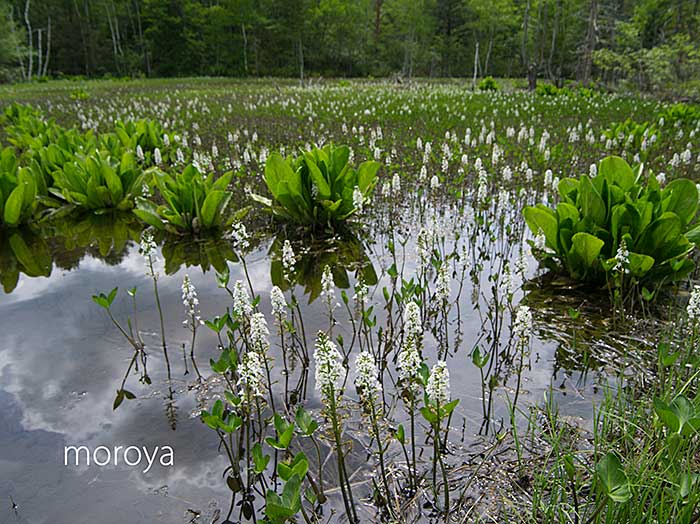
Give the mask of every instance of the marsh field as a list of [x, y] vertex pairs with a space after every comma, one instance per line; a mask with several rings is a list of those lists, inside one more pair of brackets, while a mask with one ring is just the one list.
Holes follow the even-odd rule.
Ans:
[[528, 93], [520, 80], [501, 81], [499, 90], [471, 90], [471, 81], [315, 81], [302, 88], [293, 80], [200, 79], [59, 81], [0, 87], [0, 497], [0, 523], [228, 523], [650, 522], [691, 523], [700, 520], [700, 396], [700, 287], [696, 287], [700, 107], [643, 97], [548, 85]]

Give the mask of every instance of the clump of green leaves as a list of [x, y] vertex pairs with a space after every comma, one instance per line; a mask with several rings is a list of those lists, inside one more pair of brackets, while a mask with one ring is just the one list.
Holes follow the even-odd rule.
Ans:
[[0, 154], [0, 226], [12, 228], [30, 221], [36, 214], [38, 202], [36, 198], [39, 191], [45, 191], [43, 184], [43, 178], [37, 177], [28, 169], [19, 167], [14, 151], [10, 148], [5, 148]]
[[695, 106], [683, 103], [677, 103], [669, 107], [661, 113], [660, 120], [663, 119], [665, 125], [674, 125], [680, 122], [680, 125], [687, 126], [692, 126], [697, 125], [700, 121], [700, 107]]
[[536, 95], [541, 96], [546, 96], [553, 97], [565, 94], [568, 94], [568, 89], [560, 88], [555, 85], [546, 83], [538, 83], [535, 90]]
[[234, 173], [229, 172], [216, 179], [213, 173], [205, 177], [191, 164], [180, 174], [173, 176], [158, 170], [152, 172], [155, 184], [165, 203], [158, 205], [149, 199], [137, 197], [134, 213], [146, 223], [158, 229], [177, 234], [197, 234], [204, 231], [220, 229], [230, 224], [233, 218], [227, 218], [226, 210], [233, 194], [227, 189]]
[[123, 211], [133, 209], [135, 196], [141, 193], [144, 177], [143, 171], [138, 167], [133, 153], [126, 152], [118, 159], [110, 156], [105, 152], [96, 151], [88, 155], [77, 155], [74, 162], [66, 163], [63, 168], [53, 173], [54, 186], [48, 190], [57, 199], [54, 204], [59, 205], [63, 203], [76, 206], [93, 211], [101, 211], [112, 209]]
[[633, 284], [649, 282], [659, 284], [682, 279], [695, 267], [690, 257], [695, 245], [688, 239], [700, 237], [700, 230], [687, 232], [696, 215], [698, 204], [698, 192], [695, 184], [688, 179], [675, 179], [662, 190], [655, 176], [650, 172], [647, 183], [643, 181], [642, 165], [635, 172], [622, 158], [611, 156], [601, 161], [595, 178], [584, 175], [579, 180], [571, 178], [563, 179], [558, 186], [561, 202], [553, 209], [542, 204], [524, 209], [523, 215], [534, 236], [544, 236], [544, 247], [532, 241], [533, 253], [544, 266], [555, 271], [567, 273], [571, 278], [597, 284], [620, 282], [615, 275], [627, 275], [623, 282]]
[[349, 148], [345, 146], [336, 147], [329, 144], [324, 147], [302, 152], [299, 156], [283, 158], [279, 153], [272, 153], [266, 162], [265, 171], [265, 181], [273, 199], [269, 199], [258, 195], [253, 195], [254, 199], [271, 210], [274, 215], [284, 220], [317, 229], [335, 230], [358, 212], [362, 202], [369, 198], [377, 182], [377, 174], [380, 164], [374, 161], [362, 162], [356, 170], [349, 163]]
[[478, 87], [480, 91], [497, 91], [499, 88], [498, 84], [494, 78], [490, 76], [486, 76], [479, 83]]

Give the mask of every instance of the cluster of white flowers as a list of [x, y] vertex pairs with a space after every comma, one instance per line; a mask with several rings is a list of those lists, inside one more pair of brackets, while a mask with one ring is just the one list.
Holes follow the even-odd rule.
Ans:
[[356, 372], [355, 385], [359, 392], [362, 400], [366, 403], [374, 403], [378, 398], [382, 390], [382, 386], [378, 379], [378, 370], [373, 357], [371, 353], [367, 351], [362, 351], [357, 357], [355, 363]]
[[355, 286], [355, 294], [353, 298], [359, 311], [359, 308], [366, 303], [366, 299], [369, 293], [369, 289], [364, 281], [361, 276]]
[[407, 303], [403, 314], [405, 335], [409, 338], [412, 337], [419, 338], [422, 336], [423, 332], [420, 307], [416, 302], [412, 301]]
[[541, 232], [539, 232], [534, 238], [534, 245], [535, 249], [542, 250], [546, 249], [546, 239], [545, 235]]
[[320, 391], [327, 401], [333, 393], [337, 398], [340, 393], [342, 371], [341, 356], [336, 346], [328, 337], [324, 332], [318, 332], [314, 353], [315, 371], [315, 386], [316, 390]]
[[186, 274], [183, 280], [181, 289], [182, 291], [182, 301], [187, 313], [187, 318], [183, 321], [183, 325], [193, 330], [198, 324], [203, 324], [199, 309], [199, 303], [195, 286], [193, 284], [190, 279], [188, 274]]
[[444, 405], [450, 401], [450, 380], [449, 371], [446, 362], [442, 360], [440, 360], [432, 367], [426, 387], [426, 393], [430, 401], [437, 405]]
[[532, 329], [532, 313], [529, 307], [530, 306], [520, 305], [517, 310], [513, 328], [513, 335], [522, 347], [529, 345]]
[[160, 165], [162, 162], [162, 157], [159, 148], [155, 148], [154, 151], [154, 162], [156, 165]]
[[435, 239], [435, 229], [427, 225], [421, 228], [417, 236], [416, 245], [421, 267], [425, 270], [429, 265]]
[[504, 269], [503, 267], [502, 276], [503, 280], [502, 281], [501, 287], [505, 295], [511, 297], [511, 299], [514, 294], [514, 281], [512, 272], [509, 263], [506, 263]]
[[285, 273], [288, 276], [295, 271], [296, 257], [294, 251], [289, 240], [285, 240], [283, 245], [282, 252], [282, 262]]
[[242, 398], [247, 399], [246, 391], [254, 396], [263, 396], [265, 375], [263, 357], [257, 351], [249, 351], [244, 354], [238, 369], [239, 376], [238, 385], [242, 387]]
[[409, 336], [405, 339], [398, 356], [397, 364], [399, 372], [399, 380], [405, 384], [411, 384], [416, 381], [422, 361], [419, 350], [417, 339], [413, 336]]
[[250, 320], [250, 331], [249, 340], [254, 349], [263, 353], [269, 348], [269, 340], [268, 342], [269, 330], [265, 316], [259, 312], [253, 314]]
[[248, 293], [241, 280], [237, 280], [234, 285], [232, 294], [233, 296], [233, 311], [236, 316], [240, 317], [249, 315], [252, 311], [252, 307]]
[[625, 239], [622, 239], [618, 247], [615, 257], [616, 262], [613, 268], [613, 272], [622, 272], [626, 274], [630, 272], [629, 265], [629, 253]]
[[136, 148], [136, 154], [137, 158], [139, 161], [143, 161], [145, 160], [145, 156], [142, 148], [141, 145], [137, 145]]
[[235, 221], [231, 227], [231, 233], [235, 249], [242, 253], [246, 253], [250, 246], [249, 235], [245, 226], [241, 221]]
[[430, 183], [430, 189], [434, 191], [440, 188], [441, 184], [439, 179], [437, 175], [433, 175], [431, 178]]
[[333, 276], [329, 265], [325, 265], [322, 275], [321, 282], [321, 296], [325, 298], [329, 305], [329, 307], [333, 308], [336, 300], [335, 291], [335, 284]]
[[398, 173], [394, 173], [391, 183], [391, 189], [393, 196], [397, 197], [400, 196], [401, 192], [401, 181], [400, 177]]
[[481, 169], [480, 168], [479, 172], [477, 184], [477, 205], [481, 208], [485, 203], [488, 195], [488, 191], [487, 174], [485, 170]]
[[437, 276], [435, 295], [437, 300], [441, 302], [449, 300], [450, 294], [450, 288], [451, 278], [447, 261], [443, 261], [438, 271]]
[[360, 186], [355, 186], [353, 193], [353, 205], [355, 209], [356, 209], [358, 213], [362, 213], [364, 204], [364, 196], [362, 192], [359, 187]]
[[281, 289], [277, 286], [273, 286], [270, 293], [271, 302], [273, 315], [279, 318], [286, 318], [287, 304], [284, 294]]
[[157, 246], [150, 231], [145, 230], [141, 236], [139, 251], [142, 256], [146, 259], [146, 275], [152, 277], [156, 277], [157, 273], [153, 269], [157, 262]]
[[700, 285], [695, 285], [692, 292], [691, 292], [689, 301], [687, 307], [687, 314], [688, 318], [692, 323], [700, 319]]

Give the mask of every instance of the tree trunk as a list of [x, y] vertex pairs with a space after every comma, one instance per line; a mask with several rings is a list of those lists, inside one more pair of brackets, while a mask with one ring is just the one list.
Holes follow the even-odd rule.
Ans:
[[477, 74], [479, 59], [479, 43], [477, 39], [475, 49], [474, 66], [472, 82], [472, 90], [476, 90], [476, 84]]
[[41, 28], [37, 30], [38, 39], [37, 44], [38, 59], [37, 62], [37, 72], [36, 76], [39, 77], [41, 76], [42, 66], [42, 58], [43, 60], [42, 49], [43, 44], [42, 41], [42, 30]]
[[118, 52], [116, 35], [114, 26], [109, 8], [105, 5], [106, 9], [108, 25], [109, 26], [112, 43], [113, 52], [115, 67], [118, 73], [119, 69]]
[[489, 42], [483, 70], [483, 75], [486, 76], [489, 74], [489, 67], [490, 57], [492, 52], [494, 37], [494, 30], [492, 26], [491, 28], [489, 38]]
[[530, 62], [529, 57], [529, 44], [528, 39], [529, 23], [530, 1], [531, 0], [527, 0], [525, 11], [523, 17], [523, 34], [521, 44], [521, 53], [522, 63], [524, 67], [527, 67]]
[[381, 12], [383, 0], [375, 0], [375, 25], [374, 32], [375, 42], [375, 46], [377, 46], [379, 41], [381, 26]]
[[244, 22], [241, 26], [243, 41], [243, 49], [244, 71], [247, 77], [248, 74], [248, 51], [247, 53], [248, 41]]
[[303, 46], [301, 36], [299, 36], [298, 41], [299, 62], [300, 84], [303, 88], [304, 82], [304, 63]]
[[557, 0], [555, 7], [555, 18], [553, 27], [552, 32], [552, 36], [550, 50], [547, 62], [547, 68], [551, 74], [554, 55], [556, 47], [556, 40], [560, 22], [561, 0]]
[[28, 46], [28, 55], [27, 76], [27, 80], [31, 80], [32, 76], [33, 62], [33, 43], [31, 23], [30, 24], [29, 16], [30, 0], [26, 0], [25, 4], [24, 15], [24, 20], [27, 28]]
[[[24, 62], [19, 41], [19, 39], [15, 39], [17, 57], [19, 64], [20, 72], [22, 80], [26, 80], [26, 74], [24, 66]], [[15, 35], [14, 10], [12, 6], [10, 6], [9, 14], [10, 20], [10, 29], [13, 36]]]
[[78, 5], [77, 0], [73, 0], [73, 3], [76, 15], [78, 19], [79, 27], [84, 56], [85, 64], [85, 73], [88, 74], [89, 72], [89, 63], [87, 43], [86, 39], [82, 20], [82, 16]]
[[134, 5], [136, 13], [137, 26], [140, 46], [143, 57], [146, 70], [146, 74], [149, 78], [151, 75], [151, 68], [149, 55], [148, 50], [146, 46], [144, 41], [141, 21], [140, 12], [140, 8], [138, 0], [134, 0]]
[[579, 81], [586, 86], [590, 84], [592, 69], [592, 56], [596, 46], [598, 30], [598, 0], [591, 0], [590, 4], [588, 26], [583, 52], [580, 63], [579, 76]]
[[47, 74], [51, 48], [51, 18], [49, 15], [47, 26], [47, 33], [46, 52], [45, 56], [44, 61], [42, 76], [46, 76]]

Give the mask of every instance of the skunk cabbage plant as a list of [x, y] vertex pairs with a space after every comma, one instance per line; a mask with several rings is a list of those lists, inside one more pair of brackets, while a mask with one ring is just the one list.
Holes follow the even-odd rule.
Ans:
[[545, 267], [568, 274], [573, 279], [600, 284], [613, 281], [616, 272], [631, 276], [626, 282], [658, 284], [678, 280], [686, 276], [695, 266], [690, 256], [695, 246], [694, 242], [700, 240], [700, 229], [689, 230], [698, 209], [698, 191], [694, 182], [686, 179], [675, 179], [662, 189], [653, 173], [644, 181], [642, 165], [635, 171], [621, 158], [612, 156], [601, 160], [596, 177], [582, 176], [578, 179], [566, 178], [559, 183], [560, 202], [553, 208], [541, 204], [534, 207], [526, 207], [523, 212], [526, 222], [536, 239], [531, 242], [533, 253]]
[[349, 147], [328, 145], [303, 152], [297, 157], [290, 156], [285, 159], [278, 153], [272, 153], [266, 162], [264, 178], [272, 199], [253, 194], [253, 199], [269, 208], [275, 216], [287, 221], [314, 228], [336, 229], [360, 210], [365, 200], [369, 198], [376, 184], [380, 163], [373, 161], [362, 162], [356, 170], [349, 163]]
[[156, 170], [153, 174], [156, 186], [165, 203], [159, 206], [149, 199], [140, 197], [136, 199], [137, 207], [134, 212], [141, 220], [158, 229], [178, 234], [196, 234], [208, 230], [220, 229], [230, 224], [234, 217], [227, 219], [226, 210], [233, 194], [227, 189], [234, 173], [229, 172], [216, 179], [213, 173], [205, 177], [191, 164], [182, 173], [175, 176]]

